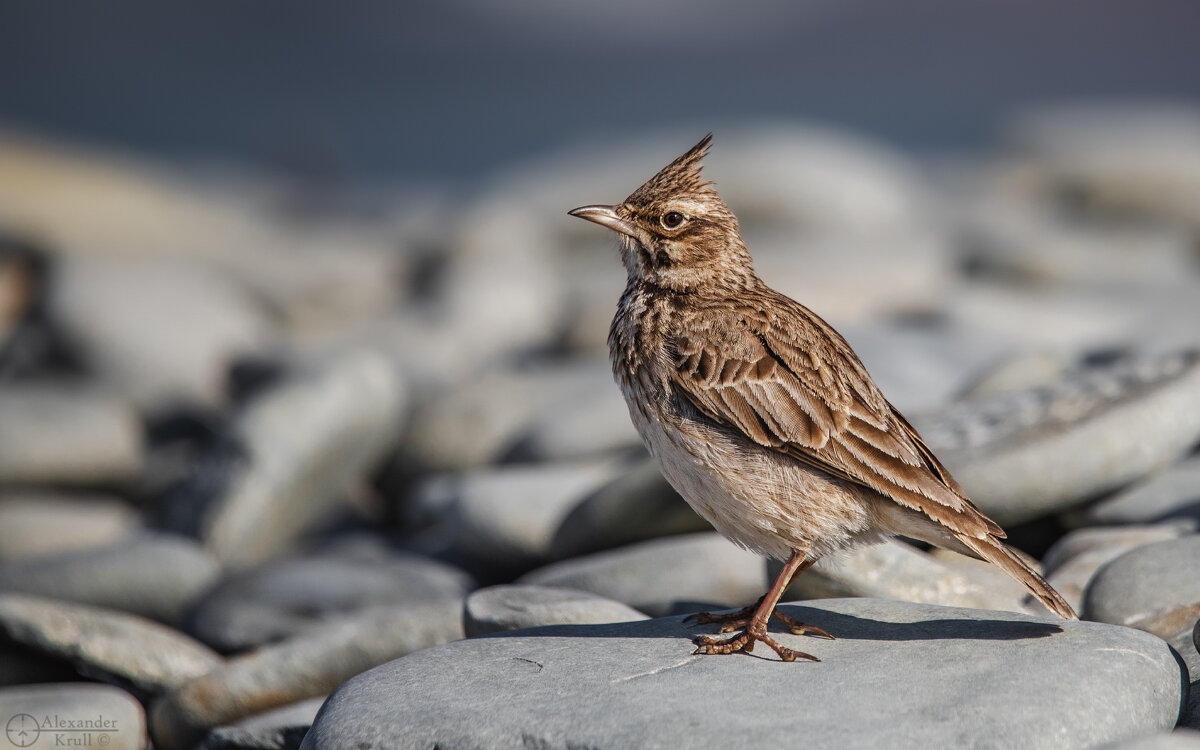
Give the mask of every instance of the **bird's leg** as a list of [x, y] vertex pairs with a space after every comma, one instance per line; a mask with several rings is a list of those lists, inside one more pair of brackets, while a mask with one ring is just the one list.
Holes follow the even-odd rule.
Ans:
[[[726, 640], [708, 636], [698, 636], [695, 640], [698, 654], [725, 654], [742, 651], [750, 654], [756, 641], [761, 641], [774, 650], [783, 661], [794, 661], [797, 657], [820, 661], [814, 656], [785, 647], [770, 637], [767, 631], [767, 624], [782, 594], [790, 585], [795, 577], [812, 565], [816, 561], [807, 559], [804, 552], [794, 551], [768, 591], [755, 607], [747, 622], [743, 617], [744, 629]], [[831, 637], [823, 630], [802, 624], [787, 616], [781, 618], [795, 634], [811, 633]], [[732, 617], [741, 613], [731, 613], [730, 623], [734, 622]]]
[[[691, 615], [682, 620], [686, 624], [707, 624], [720, 623], [719, 633], [728, 633], [748, 626], [754, 614], [761, 606], [767, 597], [766, 593], [753, 604], [731, 612], [723, 613], [700, 612]], [[797, 635], [814, 635], [834, 640], [833, 636], [820, 628], [802, 623], [779, 611], [773, 610], [772, 615], [789, 627], [790, 632]], [[816, 561], [812, 560], [797, 566], [783, 587], [780, 596], [790, 588], [797, 578]]]

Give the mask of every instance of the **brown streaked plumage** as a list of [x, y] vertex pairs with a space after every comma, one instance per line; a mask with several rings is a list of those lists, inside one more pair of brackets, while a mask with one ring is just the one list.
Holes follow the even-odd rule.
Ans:
[[767, 634], [767, 622], [773, 613], [795, 633], [828, 634], [774, 612], [775, 605], [792, 580], [823, 555], [888, 535], [902, 534], [993, 563], [1022, 584], [1048, 608], [1065, 618], [1077, 618], [1069, 605], [1044, 579], [1001, 542], [1005, 532], [977, 509], [909, 423], [885, 398], [847, 342], [815, 313], [767, 286], [756, 274], [734, 216], [700, 170], [711, 135], [663, 169], [619, 205], [579, 207], [570, 213], [618, 231], [628, 280], [608, 337], [613, 368], [637, 429], [669, 481], [702, 517], [737, 545], [787, 562], [761, 602], [729, 616], [697, 615], [699, 622], [724, 622], [723, 632], [743, 628], [728, 639], [699, 636], [698, 653], [748, 652], [761, 640], [786, 660], [815, 657], [783, 647]]

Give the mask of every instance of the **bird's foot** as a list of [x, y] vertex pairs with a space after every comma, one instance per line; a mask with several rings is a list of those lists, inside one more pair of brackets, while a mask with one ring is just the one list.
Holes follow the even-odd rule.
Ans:
[[703, 612], [690, 615], [683, 620], [683, 624], [710, 624], [717, 623], [722, 625], [718, 633], [728, 633], [738, 629], [747, 627], [761, 603], [761, 598], [758, 603], [727, 613], [719, 613]]
[[790, 616], [775, 610], [772, 615], [788, 626], [790, 632], [796, 635], [811, 635], [832, 640], [836, 638], [821, 628], [803, 623]]
[[[750, 627], [753, 616], [761, 603], [761, 599], [759, 603], [728, 613], [713, 613], [705, 612], [692, 614], [683, 620], [684, 624], [707, 624], [718, 623], [722, 625], [717, 633], [729, 633]], [[812, 635], [834, 640], [833, 636], [826, 631], [818, 627], [802, 623], [788, 615], [774, 609], [772, 615], [786, 625], [791, 633], [798, 635]]]
[[695, 637], [694, 641], [697, 647], [695, 654], [729, 654], [737, 652], [752, 653], [755, 642], [761, 642], [775, 651], [782, 661], [791, 662], [799, 658], [815, 661], [820, 661], [816, 656], [788, 648], [780, 644], [767, 634], [765, 623], [751, 623], [749, 627], [726, 639], [703, 635]]

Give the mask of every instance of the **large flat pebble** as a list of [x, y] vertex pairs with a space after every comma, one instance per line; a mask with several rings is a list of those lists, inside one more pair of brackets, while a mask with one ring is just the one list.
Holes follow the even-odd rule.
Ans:
[[460, 602], [472, 584], [466, 574], [452, 567], [415, 555], [393, 553], [382, 559], [358, 559], [329, 555], [282, 560], [245, 571], [219, 583], [199, 601], [188, 617], [186, 631], [221, 652], [241, 651], [297, 635], [361, 610], [384, 605], [422, 605], [437, 602]]
[[25, 491], [0, 495], [0, 562], [102, 546], [130, 536], [139, 528], [137, 513], [131, 505], [114, 496], [95, 494], [74, 495], [62, 493]]
[[733, 606], [748, 604], [763, 594], [768, 585], [764, 558], [742, 550], [712, 531], [650, 541], [559, 562], [537, 569], [518, 579], [517, 583], [584, 590], [624, 603], [647, 614], [658, 615], [689, 608], [692, 604]]
[[220, 657], [214, 652], [183, 634], [151, 621], [136, 616], [99, 608], [15, 594], [0, 595], [0, 632], [9, 640], [39, 653], [70, 662], [81, 674], [119, 683], [144, 695], [153, 695], [210, 671], [221, 663]]
[[180, 685], [157, 700], [150, 710], [150, 726], [155, 745], [163, 750], [183, 750], [193, 747], [214, 727], [222, 726], [265, 711], [326, 694], [353, 675], [409, 653], [463, 637], [460, 601], [419, 605], [374, 608], [326, 625], [282, 642], [228, 660], [220, 667]]
[[8, 384], [0, 392], [0, 484], [80, 486], [128, 485], [136, 479], [142, 469], [142, 429], [134, 410], [122, 400], [96, 390], [48, 383]]
[[1150, 630], [1165, 638], [1200, 618], [1200, 534], [1193, 534], [1177, 539], [1159, 542], [1139, 547], [1116, 558], [1098, 571], [1085, 591], [1082, 616], [1088, 619]]
[[102, 748], [106, 750], [144, 750], [147, 746], [146, 720], [142, 705], [132, 696], [114, 686], [74, 683], [51, 684], [0, 688], [0, 717], [5, 723], [4, 748], [26, 748], [40, 750], [56, 747]]
[[622, 603], [583, 591], [530, 585], [502, 585], [479, 589], [465, 599], [463, 617], [465, 634], [469, 637], [500, 631], [556, 624], [592, 624], [633, 621], [647, 619], [644, 614]]
[[1002, 525], [1026, 521], [1077, 505], [1171, 464], [1189, 451], [1200, 439], [1200, 351], [1185, 351], [1166, 355], [1125, 359], [1110, 365], [1075, 372], [1053, 385], [963, 402], [935, 415], [916, 420], [918, 428], [980, 508]]
[[217, 578], [218, 568], [212, 556], [193, 540], [170, 534], [145, 533], [100, 547], [42, 556], [0, 564], [0, 592], [19, 592], [109, 608], [140, 615], [171, 624], [181, 622], [184, 613]]
[[1165, 642], [1144, 633], [1095, 623], [1052, 621], [1031, 616], [855, 598], [784, 606], [783, 611], [835, 633], [837, 641], [782, 635], [786, 643], [817, 654], [823, 661], [784, 663], [756, 656], [693, 656], [690, 638], [697, 630], [674, 618], [609, 625], [555, 626], [470, 639], [400, 659], [356, 677], [338, 689], [321, 710], [302, 748], [479, 748], [775, 747], [906, 748], [955, 747], [1071, 750], [1172, 728], [1180, 712], [1181, 671]]

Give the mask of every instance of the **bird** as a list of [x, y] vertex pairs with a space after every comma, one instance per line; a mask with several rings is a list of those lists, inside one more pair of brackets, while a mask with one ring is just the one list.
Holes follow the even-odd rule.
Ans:
[[701, 170], [712, 139], [711, 133], [617, 204], [580, 206], [567, 213], [616, 231], [627, 280], [607, 337], [611, 366], [635, 427], [668, 482], [715, 530], [742, 548], [783, 561], [782, 569], [762, 598], [746, 608], [722, 614], [697, 613], [690, 622], [722, 624], [719, 636], [696, 636], [696, 654], [750, 653], [761, 642], [785, 662], [818, 657], [780, 645], [767, 630], [772, 614], [793, 633], [833, 638], [828, 632], [776, 611], [776, 605], [797, 576], [823, 557], [899, 534], [991, 563], [1023, 585], [1035, 598], [1063, 619], [1079, 619], [1067, 601], [1017, 553], [1004, 544], [1005, 531], [978, 509], [907, 419], [887, 400], [847, 341], [816, 313], [767, 285], [756, 272], [736, 217]]

